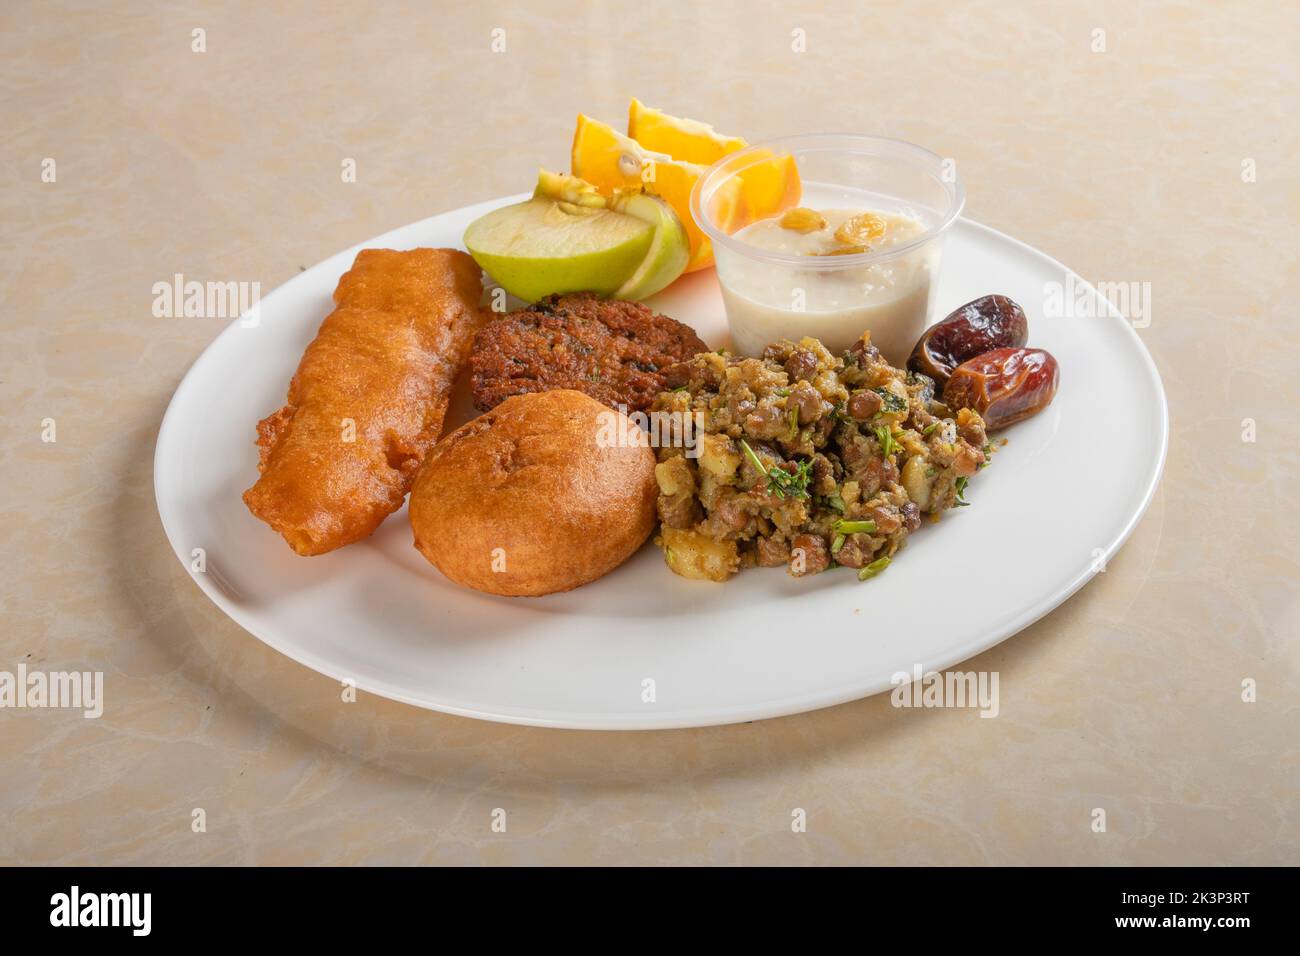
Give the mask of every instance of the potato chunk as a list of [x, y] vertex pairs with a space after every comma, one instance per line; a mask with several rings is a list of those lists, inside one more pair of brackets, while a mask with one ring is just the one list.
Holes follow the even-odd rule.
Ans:
[[732, 481], [741, 463], [741, 456], [733, 441], [726, 434], [707, 434], [700, 437], [701, 446], [698, 462], [699, 468], [724, 482]]
[[718, 541], [696, 531], [688, 529], [676, 529], [664, 526], [661, 530], [661, 542], [664, 549], [666, 563], [674, 573], [687, 578], [722, 582], [735, 574], [739, 567], [739, 558], [735, 541]]
[[688, 495], [694, 492], [696, 487], [695, 478], [688, 461], [683, 457], [677, 456], [658, 463], [655, 468], [655, 477], [661, 493], [666, 496]]

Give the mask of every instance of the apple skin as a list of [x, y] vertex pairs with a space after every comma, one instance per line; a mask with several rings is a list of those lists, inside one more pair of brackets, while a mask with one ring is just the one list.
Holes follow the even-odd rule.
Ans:
[[478, 265], [511, 295], [531, 303], [552, 294], [587, 291], [610, 297], [620, 286], [622, 279], [634, 271], [644, 259], [651, 243], [652, 233], [646, 233], [612, 249], [568, 258], [522, 258], [491, 255], [469, 248], [470, 253]]
[[[621, 287], [645, 260], [655, 237], [654, 228], [640, 229], [604, 248], [574, 255], [538, 257], [525, 257], [488, 252], [484, 247], [483, 236], [506, 217], [523, 216], [528, 221], [538, 218], [539, 209], [519, 209], [530, 204], [551, 205], [553, 200], [538, 198], [489, 213], [469, 226], [464, 237], [466, 247], [479, 266], [510, 294], [529, 302], [534, 302], [548, 295], [584, 291], [610, 296]], [[599, 215], [611, 215], [602, 209]]]
[[686, 269], [691, 251], [688, 233], [672, 207], [660, 198], [637, 190], [617, 190], [607, 199], [583, 179], [542, 170], [532, 199], [488, 213], [468, 226], [463, 239], [474, 260], [507, 292], [530, 303], [551, 294], [585, 291], [626, 300], [642, 300], [665, 288]]
[[644, 300], [667, 287], [683, 273], [689, 260], [690, 252], [689, 235], [673, 208], [660, 198], [645, 194], [636, 194], [629, 196], [616, 198], [612, 204], [614, 210], [650, 222], [654, 228], [654, 238], [643, 261], [632, 275], [613, 293], [615, 298], [636, 301]]

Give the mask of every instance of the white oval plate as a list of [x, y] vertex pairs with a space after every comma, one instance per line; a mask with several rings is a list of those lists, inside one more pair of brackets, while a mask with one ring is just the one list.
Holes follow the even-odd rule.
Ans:
[[[722, 724], [792, 714], [864, 697], [889, 688], [893, 674], [947, 668], [1006, 639], [1053, 609], [1089, 580], [1095, 568], [1124, 542], [1152, 497], [1163, 464], [1167, 439], [1167, 406], [1157, 371], [1130, 324], [1106, 303], [1097, 318], [1049, 318], [1042, 315], [1046, 288], [1072, 279], [1066, 267], [1005, 235], [967, 220], [956, 222], [947, 241], [936, 315], [986, 293], [1006, 294], [1023, 304], [1030, 318], [1030, 345], [1049, 349], [1061, 362], [1061, 388], [1050, 409], [1004, 433], [1011, 440], [969, 485], [971, 505], [916, 533], [884, 575], [863, 584], [847, 569], [797, 581], [778, 569], [749, 569], [724, 585], [684, 580], [670, 573], [651, 543], [615, 572], [577, 591], [535, 599], [499, 599], [449, 583], [415, 551], [405, 509], [389, 518], [371, 539], [321, 557], [301, 558], [244, 507], [240, 495], [256, 478], [255, 422], [280, 406], [300, 356], [329, 310], [334, 286], [361, 247], [459, 247], [467, 223], [517, 196], [456, 210], [391, 232], [315, 265], [263, 298], [256, 327], [232, 323], [197, 360], [176, 391], [160, 428], [155, 457], [155, 494], [167, 537], [186, 568], [196, 547], [205, 551], [206, 570], [192, 575], [204, 592], [234, 621], [278, 651], [336, 680], [351, 679], [363, 691], [448, 713], [521, 724], [590, 729], [656, 729]], [[711, 271], [690, 275], [649, 303], [694, 327], [711, 346], [725, 341], [725, 319], [716, 280]], [[462, 383], [449, 428], [471, 413]], [[646, 680], [654, 680], [654, 702], [642, 700]]]

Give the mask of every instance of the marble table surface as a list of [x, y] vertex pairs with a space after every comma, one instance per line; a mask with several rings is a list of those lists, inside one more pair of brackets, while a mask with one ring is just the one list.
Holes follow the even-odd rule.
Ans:
[[[0, 476], [0, 671], [86, 669], [105, 673], [105, 708], [97, 720], [69, 710], [0, 709], [0, 863], [295, 864], [299, 863], [1126, 864], [1300, 863], [1300, 614], [1296, 405], [1300, 125], [1299, 9], [1275, 3], [991, 4], [792, 2], [756, 16], [749, 4], [552, 3], [126, 5], [10, 2], [0, 7], [0, 252]], [[174, 276], [258, 280], [266, 291], [334, 252], [407, 221], [526, 188], [539, 165], [563, 169], [576, 113], [621, 121], [630, 95], [755, 140], [814, 128], [875, 132], [922, 143], [958, 161], [969, 190], [968, 214], [1051, 254], [1090, 280], [1149, 283], [1152, 316], [1139, 334], [1159, 366], [1171, 406], [1171, 439], [1165, 476], [1146, 517], [1104, 573], [1051, 615], [968, 665], [1001, 673], [1001, 715], [985, 721], [969, 710], [898, 711], [885, 695], [803, 715], [737, 726], [635, 734], [552, 731], [473, 722], [366, 696], [342, 705], [337, 684], [278, 655], [226, 619], [202, 594], [168, 548], [153, 502], [151, 459], [160, 418], [181, 376], [225, 322], [154, 317], [151, 286]]]

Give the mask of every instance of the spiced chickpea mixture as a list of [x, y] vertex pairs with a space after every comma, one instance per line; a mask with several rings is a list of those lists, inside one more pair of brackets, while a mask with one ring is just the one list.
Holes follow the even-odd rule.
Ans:
[[832, 356], [817, 339], [782, 340], [768, 347], [760, 360], [705, 352], [673, 367], [651, 411], [699, 415], [698, 457], [689, 457], [683, 447], [660, 447], [656, 472], [661, 546], [671, 570], [685, 577], [724, 581], [742, 567], [787, 565], [792, 575], [816, 574], [839, 565], [855, 569], [863, 580], [881, 573], [923, 519], [962, 504], [967, 480], [988, 463], [991, 452], [981, 415], [971, 407], [952, 411], [942, 402], [932, 377], [891, 367], [865, 335], [840, 356]]

